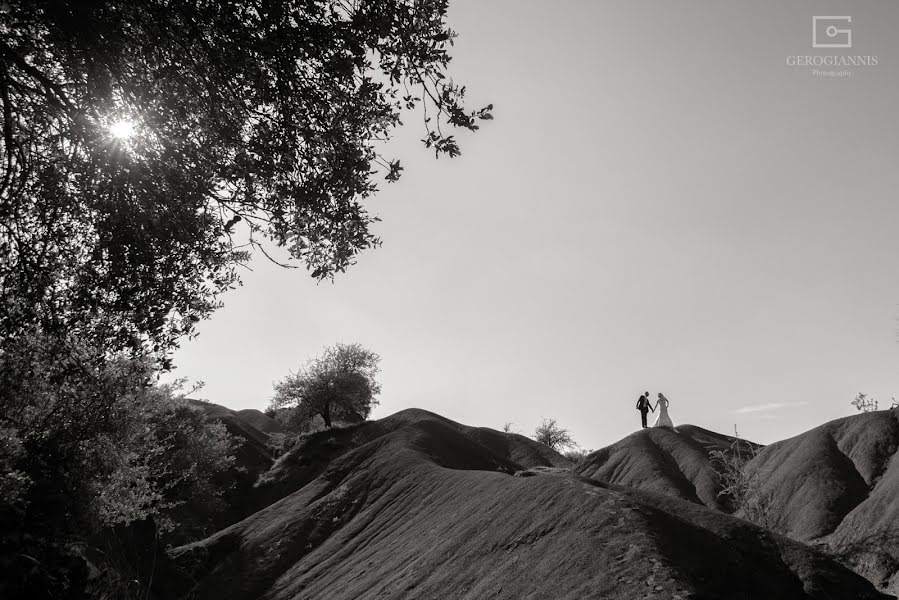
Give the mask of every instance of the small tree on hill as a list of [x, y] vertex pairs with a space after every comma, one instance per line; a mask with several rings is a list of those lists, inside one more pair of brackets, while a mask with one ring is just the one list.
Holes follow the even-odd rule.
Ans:
[[736, 437], [730, 451], [716, 450], [709, 453], [711, 464], [718, 476], [721, 487], [718, 495], [734, 513], [752, 523], [773, 531], [780, 531], [779, 523], [776, 518], [775, 511], [779, 503], [773, 491], [764, 487], [770, 473], [767, 469], [747, 469], [747, 464], [758, 455], [759, 448]]
[[338, 344], [332, 347], [326, 347], [321, 355], [308, 361], [301, 369], [275, 384], [275, 394], [271, 408], [291, 408], [295, 419], [302, 424], [308, 424], [315, 415], [320, 415], [326, 426], [330, 428], [334, 420], [357, 422], [366, 419], [377, 402], [376, 397], [380, 390], [380, 386], [376, 379], [379, 369], [380, 356], [358, 344]]
[[568, 430], [558, 425], [555, 419], [546, 419], [545, 417], [535, 430], [534, 439], [557, 452], [561, 452], [567, 448], [573, 449], [578, 447]]
[[863, 393], [859, 393], [851, 403], [859, 412], [873, 412], [878, 410], [878, 400]]

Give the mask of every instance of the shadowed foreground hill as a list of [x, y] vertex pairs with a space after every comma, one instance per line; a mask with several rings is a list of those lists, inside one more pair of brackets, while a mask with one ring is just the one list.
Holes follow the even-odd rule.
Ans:
[[[207, 539], [174, 551], [177, 562], [194, 567], [195, 599], [233, 599], [486, 598], [732, 599], [883, 598], [868, 582], [802, 545], [701, 506], [660, 495], [605, 486], [558, 470], [527, 478], [510, 475], [525, 464], [514, 462], [516, 438], [463, 426], [423, 411], [406, 411], [353, 429], [342, 453], [330, 459], [317, 476], [294, 479], [295, 492]], [[283, 462], [283, 478], [301, 460]]]
[[[689, 425], [684, 425], [673, 430], [666, 428], [651, 428], [638, 431], [610, 446], [591, 453], [574, 468], [575, 473], [603, 482], [664, 494], [717, 509], [721, 509], [718, 496], [720, 482], [710, 462], [709, 453], [715, 450], [731, 451], [735, 442], [734, 438]], [[741, 445], [748, 449], [761, 447], [741, 439]]]

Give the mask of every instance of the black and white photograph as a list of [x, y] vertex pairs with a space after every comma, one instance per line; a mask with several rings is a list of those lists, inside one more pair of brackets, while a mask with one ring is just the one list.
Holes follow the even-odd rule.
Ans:
[[0, 0], [0, 600], [886, 600], [899, 598], [899, 8], [898, 0], [554, 0]]

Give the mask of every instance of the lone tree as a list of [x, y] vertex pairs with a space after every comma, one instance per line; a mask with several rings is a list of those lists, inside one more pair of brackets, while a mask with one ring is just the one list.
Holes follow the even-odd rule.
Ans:
[[558, 425], [555, 419], [546, 419], [545, 417], [535, 430], [534, 439], [557, 452], [561, 452], [567, 448], [574, 449], [578, 447], [572, 438], [568, 430]]
[[272, 401], [272, 408], [288, 408], [295, 411], [295, 417], [300, 423], [307, 424], [316, 415], [320, 415], [329, 429], [335, 420], [356, 422], [366, 419], [377, 402], [376, 397], [380, 390], [380, 386], [376, 379], [379, 369], [380, 356], [358, 344], [338, 344], [332, 347], [327, 347], [321, 355], [308, 361], [299, 371], [290, 374], [275, 385], [275, 395]]

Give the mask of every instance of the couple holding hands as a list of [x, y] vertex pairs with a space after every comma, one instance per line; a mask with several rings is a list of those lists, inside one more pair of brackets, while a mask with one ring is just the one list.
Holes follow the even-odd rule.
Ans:
[[639, 397], [636, 407], [641, 413], [642, 427], [647, 429], [647, 412], [651, 409], [654, 413], [656, 408], [659, 408], [659, 415], [652, 427], [674, 427], [673, 423], [668, 413], [668, 407], [670, 403], [666, 397], [662, 393], [658, 393], [658, 399], [655, 407], [649, 399], [649, 393], [648, 391]]

